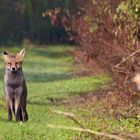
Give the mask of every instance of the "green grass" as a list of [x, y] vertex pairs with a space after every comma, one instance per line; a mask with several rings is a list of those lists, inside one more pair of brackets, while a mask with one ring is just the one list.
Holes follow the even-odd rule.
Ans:
[[[29, 121], [26, 123], [16, 123], [14, 119], [11, 123], [7, 121], [7, 111], [5, 107], [5, 103], [1, 99], [0, 102], [1, 111], [0, 114], [0, 140], [16, 140], [14, 139], [23, 140], [71, 140], [77, 138], [80, 140], [87, 140], [94, 139], [87, 134], [82, 134], [78, 132], [65, 130], [55, 129], [48, 128], [48, 124], [61, 125], [68, 126], [72, 126], [78, 127], [73, 121], [53, 113], [49, 111], [53, 109], [73, 112], [79, 116], [80, 116], [80, 122], [86, 127], [96, 131], [103, 131], [109, 133], [124, 133], [140, 135], [140, 122], [138, 119], [134, 118], [119, 119], [119, 120], [109, 117], [99, 116], [96, 114], [94, 114], [94, 107], [86, 109], [73, 107], [69, 108], [68, 106], [60, 105], [53, 105], [47, 98], [49, 97], [55, 100], [56, 99], [68, 98], [77, 95], [86, 94], [100, 87], [110, 79], [104, 74], [96, 76], [73, 77], [72, 74], [76, 67], [78, 68], [74, 63], [73, 57], [67, 52], [72, 52], [74, 49], [74, 47], [64, 46], [60, 46], [54, 47], [50, 46], [44, 47], [37, 46], [32, 48], [26, 48], [26, 55], [23, 66], [25, 77], [27, 82], [28, 90], [28, 103], [27, 108], [29, 116]], [[3, 61], [1, 58], [0, 63], [0, 93], [0, 97], [3, 97], [3, 82], [4, 68]], [[4, 50], [15, 52], [19, 51], [18, 47], [11, 48], [3, 47], [0, 49], [1, 53]]]
[[[57, 115], [50, 112], [51, 109], [63, 109], [68, 107], [66, 106], [58, 106], [52, 105], [49, 101], [48, 103], [47, 96], [55, 99], [66, 98], [73, 96], [82, 94], [86, 94], [98, 88], [105, 83], [108, 79], [108, 77], [104, 75], [85, 77], [75, 77], [77, 78], [71, 76], [73, 71], [75, 67], [72, 56], [68, 52], [74, 51], [74, 48], [68, 46], [46, 47], [48, 48], [38, 46], [33, 48], [26, 48], [26, 55], [25, 60], [23, 66], [25, 77], [27, 82], [28, 90], [28, 97], [29, 103], [27, 108], [29, 116], [29, 121], [26, 123], [16, 123], [15, 121], [11, 122], [7, 122], [7, 110], [3, 107], [1, 107], [0, 120], [0, 139], [9, 140], [16, 140], [14, 139], [23, 140], [70, 140], [75, 138], [75, 136], [79, 136], [79, 132], [69, 131], [56, 129], [52, 129], [48, 128], [47, 124], [58, 124], [68, 126], [77, 126], [72, 121]], [[0, 68], [0, 75], [1, 83], [3, 82], [4, 69], [2, 60], [1, 59]], [[12, 48], [8, 48], [4, 47], [0, 49], [1, 53], [3, 50], [15, 52], [19, 51], [19, 48], [16, 47]], [[3, 96], [3, 92], [2, 87], [4, 85], [0, 84], [1, 93], [1, 97]]]

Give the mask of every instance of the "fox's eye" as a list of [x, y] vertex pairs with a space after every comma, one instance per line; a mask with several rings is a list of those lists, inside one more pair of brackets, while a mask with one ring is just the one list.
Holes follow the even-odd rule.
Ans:
[[7, 63], [10, 65], [11, 65], [11, 63]]
[[19, 62], [17, 62], [14, 64], [18, 65], [21, 63]]

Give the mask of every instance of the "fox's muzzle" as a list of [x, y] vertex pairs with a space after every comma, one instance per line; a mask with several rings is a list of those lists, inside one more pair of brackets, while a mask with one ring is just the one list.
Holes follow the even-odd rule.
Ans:
[[12, 67], [11, 66], [10, 71], [14, 73], [15, 71], [16, 73], [17, 69], [16, 67]]

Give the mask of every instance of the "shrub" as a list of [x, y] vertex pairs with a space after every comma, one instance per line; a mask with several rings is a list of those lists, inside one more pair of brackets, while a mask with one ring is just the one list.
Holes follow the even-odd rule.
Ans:
[[127, 1], [122, 1], [118, 7], [116, 11], [116, 13], [114, 17], [114, 20], [117, 26], [117, 28], [115, 34], [122, 39], [122, 35], [123, 36], [123, 40], [122, 40], [124, 44], [126, 44], [127, 47], [133, 47], [137, 45], [139, 41], [140, 37], [140, 21], [139, 23], [140, 19], [140, 1], [138, 0], [129, 0]]

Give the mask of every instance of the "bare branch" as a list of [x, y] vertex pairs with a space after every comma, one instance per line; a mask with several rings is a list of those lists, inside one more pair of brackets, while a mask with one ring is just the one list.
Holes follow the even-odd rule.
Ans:
[[128, 56], [126, 58], [122, 59], [122, 61], [113, 67], [118, 67], [129, 59], [139, 52], [140, 52], [140, 49], [139, 49], [137, 50], [136, 51], [132, 53]]
[[59, 111], [57, 110], [51, 110], [51, 112], [61, 115], [62, 115], [72, 120], [82, 128], [84, 128], [84, 126], [77, 120], [80, 120], [76, 118], [78, 117], [72, 113]]
[[72, 113], [67, 112], [63, 112], [59, 110], [51, 110], [51, 112], [58, 114], [63, 115], [67, 117], [75, 117], [77, 116]]
[[90, 129], [81, 128], [73, 127], [69, 127], [57, 125], [48, 125], [49, 128], [61, 129], [70, 130], [76, 131], [85, 132], [96, 135], [101, 136], [107, 137], [115, 140], [126, 140], [118, 136], [111, 134], [109, 134], [101, 132], [94, 131]]

